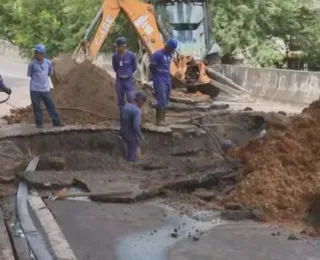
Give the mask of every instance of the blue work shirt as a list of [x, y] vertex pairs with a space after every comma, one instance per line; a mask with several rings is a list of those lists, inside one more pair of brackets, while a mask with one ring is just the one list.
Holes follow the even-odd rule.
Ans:
[[170, 53], [165, 53], [162, 49], [153, 53], [151, 57], [150, 64], [150, 70], [152, 73], [152, 79], [155, 84], [162, 82], [167, 84], [171, 84], [170, 67], [172, 57]]
[[6, 87], [3, 80], [2, 76], [0, 74], [0, 89], [6, 89]]
[[28, 66], [28, 70], [27, 75], [31, 78], [30, 81], [30, 91], [49, 92], [50, 90], [49, 76], [52, 74], [52, 66], [50, 60], [49, 60], [45, 58], [40, 62], [36, 60], [35, 59], [30, 62]]
[[142, 134], [140, 126], [141, 120], [141, 110], [135, 104], [131, 103], [127, 103], [123, 108], [122, 112], [121, 129], [121, 133], [125, 139], [136, 139], [140, 140], [142, 138]]
[[118, 53], [114, 53], [112, 57], [112, 65], [115, 72], [117, 78], [127, 79], [133, 77], [133, 75], [137, 68], [137, 63], [135, 55], [130, 51], [124, 51], [126, 52], [122, 55]]

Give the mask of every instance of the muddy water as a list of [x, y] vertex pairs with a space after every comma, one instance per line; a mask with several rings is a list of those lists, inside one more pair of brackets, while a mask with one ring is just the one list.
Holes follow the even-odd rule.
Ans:
[[168, 249], [180, 241], [187, 239], [192, 239], [196, 243], [198, 238], [200, 239], [201, 233], [210, 230], [216, 226], [223, 224], [222, 220], [220, 220], [218, 216], [209, 221], [198, 221], [185, 215], [181, 215], [173, 209], [164, 205], [157, 205], [165, 208], [168, 215], [168, 222], [163, 226], [155, 230], [146, 230], [143, 232], [134, 234], [120, 239], [116, 242], [115, 249], [115, 255], [117, 260], [137, 260], [135, 259], [144, 260], [168, 260]]

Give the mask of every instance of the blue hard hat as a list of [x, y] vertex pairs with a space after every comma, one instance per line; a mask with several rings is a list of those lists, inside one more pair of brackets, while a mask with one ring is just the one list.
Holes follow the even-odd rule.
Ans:
[[234, 143], [230, 140], [224, 140], [221, 145], [222, 149], [224, 150], [228, 150], [233, 147], [234, 147]]
[[139, 91], [135, 93], [135, 99], [138, 100], [146, 101], [147, 99], [147, 98], [146, 94], [142, 91]]
[[167, 39], [166, 46], [167, 46], [173, 49], [173, 50], [177, 50], [176, 49], [178, 45], [178, 44], [177, 40], [176, 40], [172, 38], [168, 40]]
[[34, 51], [44, 54], [45, 54], [46, 50], [44, 45], [40, 44], [38, 44], [34, 47]]
[[125, 37], [118, 37], [116, 40], [115, 44], [118, 46], [121, 46], [126, 45], [127, 41]]

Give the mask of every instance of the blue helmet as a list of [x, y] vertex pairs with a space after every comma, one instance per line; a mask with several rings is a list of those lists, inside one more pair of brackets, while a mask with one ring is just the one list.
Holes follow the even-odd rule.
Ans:
[[221, 145], [221, 146], [224, 151], [230, 150], [229, 149], [234, 147], [234, 143], [230, 140], [224, 140]]
[[115, 41], [116, 46], [122, 46], [126, 45], [127, 41], [125, 37], [119, 37], [116, 39], [116, 43]]
[[168, 40], [167, 41], [165, 45], [169, 47], [174, 50], [176, 50], [176, 49], [178, 45], [178, 44], [177, 40], [176, 40], [172, 38], [171, 38]]
[[138, 100], [146, 101], [147, 99], [147, 98], [146, 94], [142, 91], [139, 91], [135, 93], [135, 99]]
[[44, 54], [45, 54], [46, 50], [44, 45], [40, 44], [38, 44], [34, 47], [34, 51], [37, 52]]

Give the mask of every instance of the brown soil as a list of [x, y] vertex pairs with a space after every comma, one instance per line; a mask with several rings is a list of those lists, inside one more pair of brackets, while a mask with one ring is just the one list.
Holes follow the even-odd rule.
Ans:
[[[116, 102], [114, 79], [104, 70], [90, 63], [84, 63], [80, 64], [74, 63], [72, 69], [68, 71], [67, 75], [62, 75], [60, 71], [58, 76], [53, 80], [55, 88], [52, 91], [52, 95], [57, 107], [59, 113], [64, 123], [69, 124], [97, 124], [99, 123], [118, 119], [118, 108]], [[9, 124], [16, 123], [34, 123], [34, 119], [31, 106], [17, 109], [11, 111], [11, 115], [3, 117], [8, 121]], [[148, 121], [150, 112], [147, 107], [143, 111], [143, 117], [144, 121]], [[45, 110], [44, 113], [44, 122], [51, 122]], [[134, 89], [140, 90], [142, 86], [136, 85]], [[65, 66], [70, 67], [70, 63]]]
[[222, 202], [238, 202], [244, 205], [260, 208], [263, 213], [263, 220], [273, 222], [291, 224], [299, 226], [304, 226], [306, 214], [320, 193], [320, 99], [312, 104], [299, 115], [283, 120], [269, 120], [267, 130], [268, 134], [262, 139], [249, 142], [249, 144], [243, 148], [239, 148], [232, 151], [232, 155], [240, 159], [244, 166], [244, 176], [242, 181], [238, 183], [234, 191], [227, 197], [220, 198]]
[[197, 102], [206, 102], [211, 103], [212, 101], [211, 97], [208, 95], [202, 94], [202, 93], [198, 91], [195, 93], [185, 93], [180, 91], [172, 90], [171, 93], [171, 97], [176, 98], [189, 99], [193, 100]]

